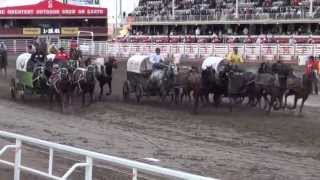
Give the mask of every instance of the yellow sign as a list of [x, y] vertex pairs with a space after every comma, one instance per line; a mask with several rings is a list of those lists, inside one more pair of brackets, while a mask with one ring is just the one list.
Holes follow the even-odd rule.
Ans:
[[63, 27], [65, 28], [61, 28], [61, 34], [64, 35], [77, 35], [77, 34], [79, 30], [79, 28], [75, 27]]
[[41, 28], [23, 28], [23, 34], [26, 35], [40, 35], [41, 33]]

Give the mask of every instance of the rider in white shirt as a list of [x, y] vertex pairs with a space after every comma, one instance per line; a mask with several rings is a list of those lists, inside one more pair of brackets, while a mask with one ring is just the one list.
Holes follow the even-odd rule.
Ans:
[[161, 62], [162, 64], [163, 60], [160, 54], [160, 48], [156, 48], [156, 54], [151, 55], [151, 58], [150, 56], [149, 60], [152, 65], [152, 69], [154, 70], [158, 69], [162, 69]]

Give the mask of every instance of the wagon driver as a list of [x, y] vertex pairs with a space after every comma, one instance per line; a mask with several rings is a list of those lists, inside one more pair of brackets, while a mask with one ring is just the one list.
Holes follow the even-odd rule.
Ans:
[[64, 66], [66, 65], [69, 58], [68, 54], [63, 50], [66, 50], [62, 47], [58, 50], [60, 51], [56, 54], [54, 62], [60, 65], [60, 66]]
[[160, 48], [156, 48], [155, 52], [156, 53], [152, 55], [149, 59], [149, 61], [150, 61], [152, 65], [152, 69], [155, 70], [163, 69], [162, 68], [162, 64], [163, 60], [160, 54]]
[[233, 52], [229, 53], [227, 57], [227, 61], [228, 60], [230, 64], [234, 65], [238, 65], [243, 63], [244, 62], [241, 55], [238, 51], [238, 49], [239, 48], [235, 47], [233, 48]]

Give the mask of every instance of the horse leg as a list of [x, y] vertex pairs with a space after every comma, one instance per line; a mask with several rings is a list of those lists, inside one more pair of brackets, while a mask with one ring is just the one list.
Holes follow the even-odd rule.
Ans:
[[229, 111], [232, 112], [233, 112], [233, 108], [234, 98], [230, 96], [229, 97]]
[[302, 114], [302, 110], [305, 102], [307, 98], [305, 97], [303, 97], [300, 107], [299, 115], [301, 116]]
[[110, 96], [112, 93], [112, 84], [111, 80], [109, 81], [108, 82], [109, 92], [105, 95]]
[[214, 93], [214, 97], [213, 95], [215, 107], [216, 107], [217, 109], [220, 104], [220, 96], [218, 94]]
[[193, 113], [196, 114], [198, 113], [199, 101], [199, 92], [194, 91], [193, 96], [194, 100]]
[[182, 88], [182, 90], [181, 94], [179, 94], [177, 98], [178, 98], [178, 103], [182, 104], [183, 102], [184, 95], [185, 97], [187, 94], [186, 90], [184, 89], [186, 88]]
[[290, 109], [296, 109], [297, 105], [298, 98], [296, 94], [294, 97], [295, 97], [294, 102], [293, 108], [292, 106]]
[[314, 86], [315, 94], [318, 95], [318, 81], [317, 77], [314, 77]]
[[104, 89], [104, 84], [100, 82], [99, 84], [100, 86], [100, 93], [99, 98], [101, 101], [103, 93]]
[[275, 98], [276, 100], [275, 96], [271, 95], [271, 99], [269, 103], [269, 108], [268, 106], [267, 114], [270, 114], [274, 103], [275, 103]]
[[288, 93], [290, 92], [286, 92], [284, 95], [285, 97], [284, 102], [285, 100], [284, 104], [283, 109], [287, 108], [287, 99], [290, 94]]

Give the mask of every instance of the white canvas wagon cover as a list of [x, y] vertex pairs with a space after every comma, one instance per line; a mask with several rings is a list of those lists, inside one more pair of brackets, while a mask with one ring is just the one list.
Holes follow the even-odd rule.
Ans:
[[127, 62], [127, 72], [141, 73], [145, 71], [152, 70], [152, 65], [149, 60], [149, 56], [143, 55], [135, 55], [131, 57], [130, 57]]
[[20, 55], [19, 55], [16, 61], [16, 70], [20, 71], [27, 72], [27, 66], [28, 62], [31, 58], [31, 54], [29, 53], [24, 53]]
[[216, 72], [219, 72], [220, 67], [219, 69], [219, 67], [223, 65], [224, 58], [220, 57], [214, 57], [213, 56], [206, 58], [203, 62], [201, 67], [203, 71], [204, 70], [208, 67], [212, 67]]

